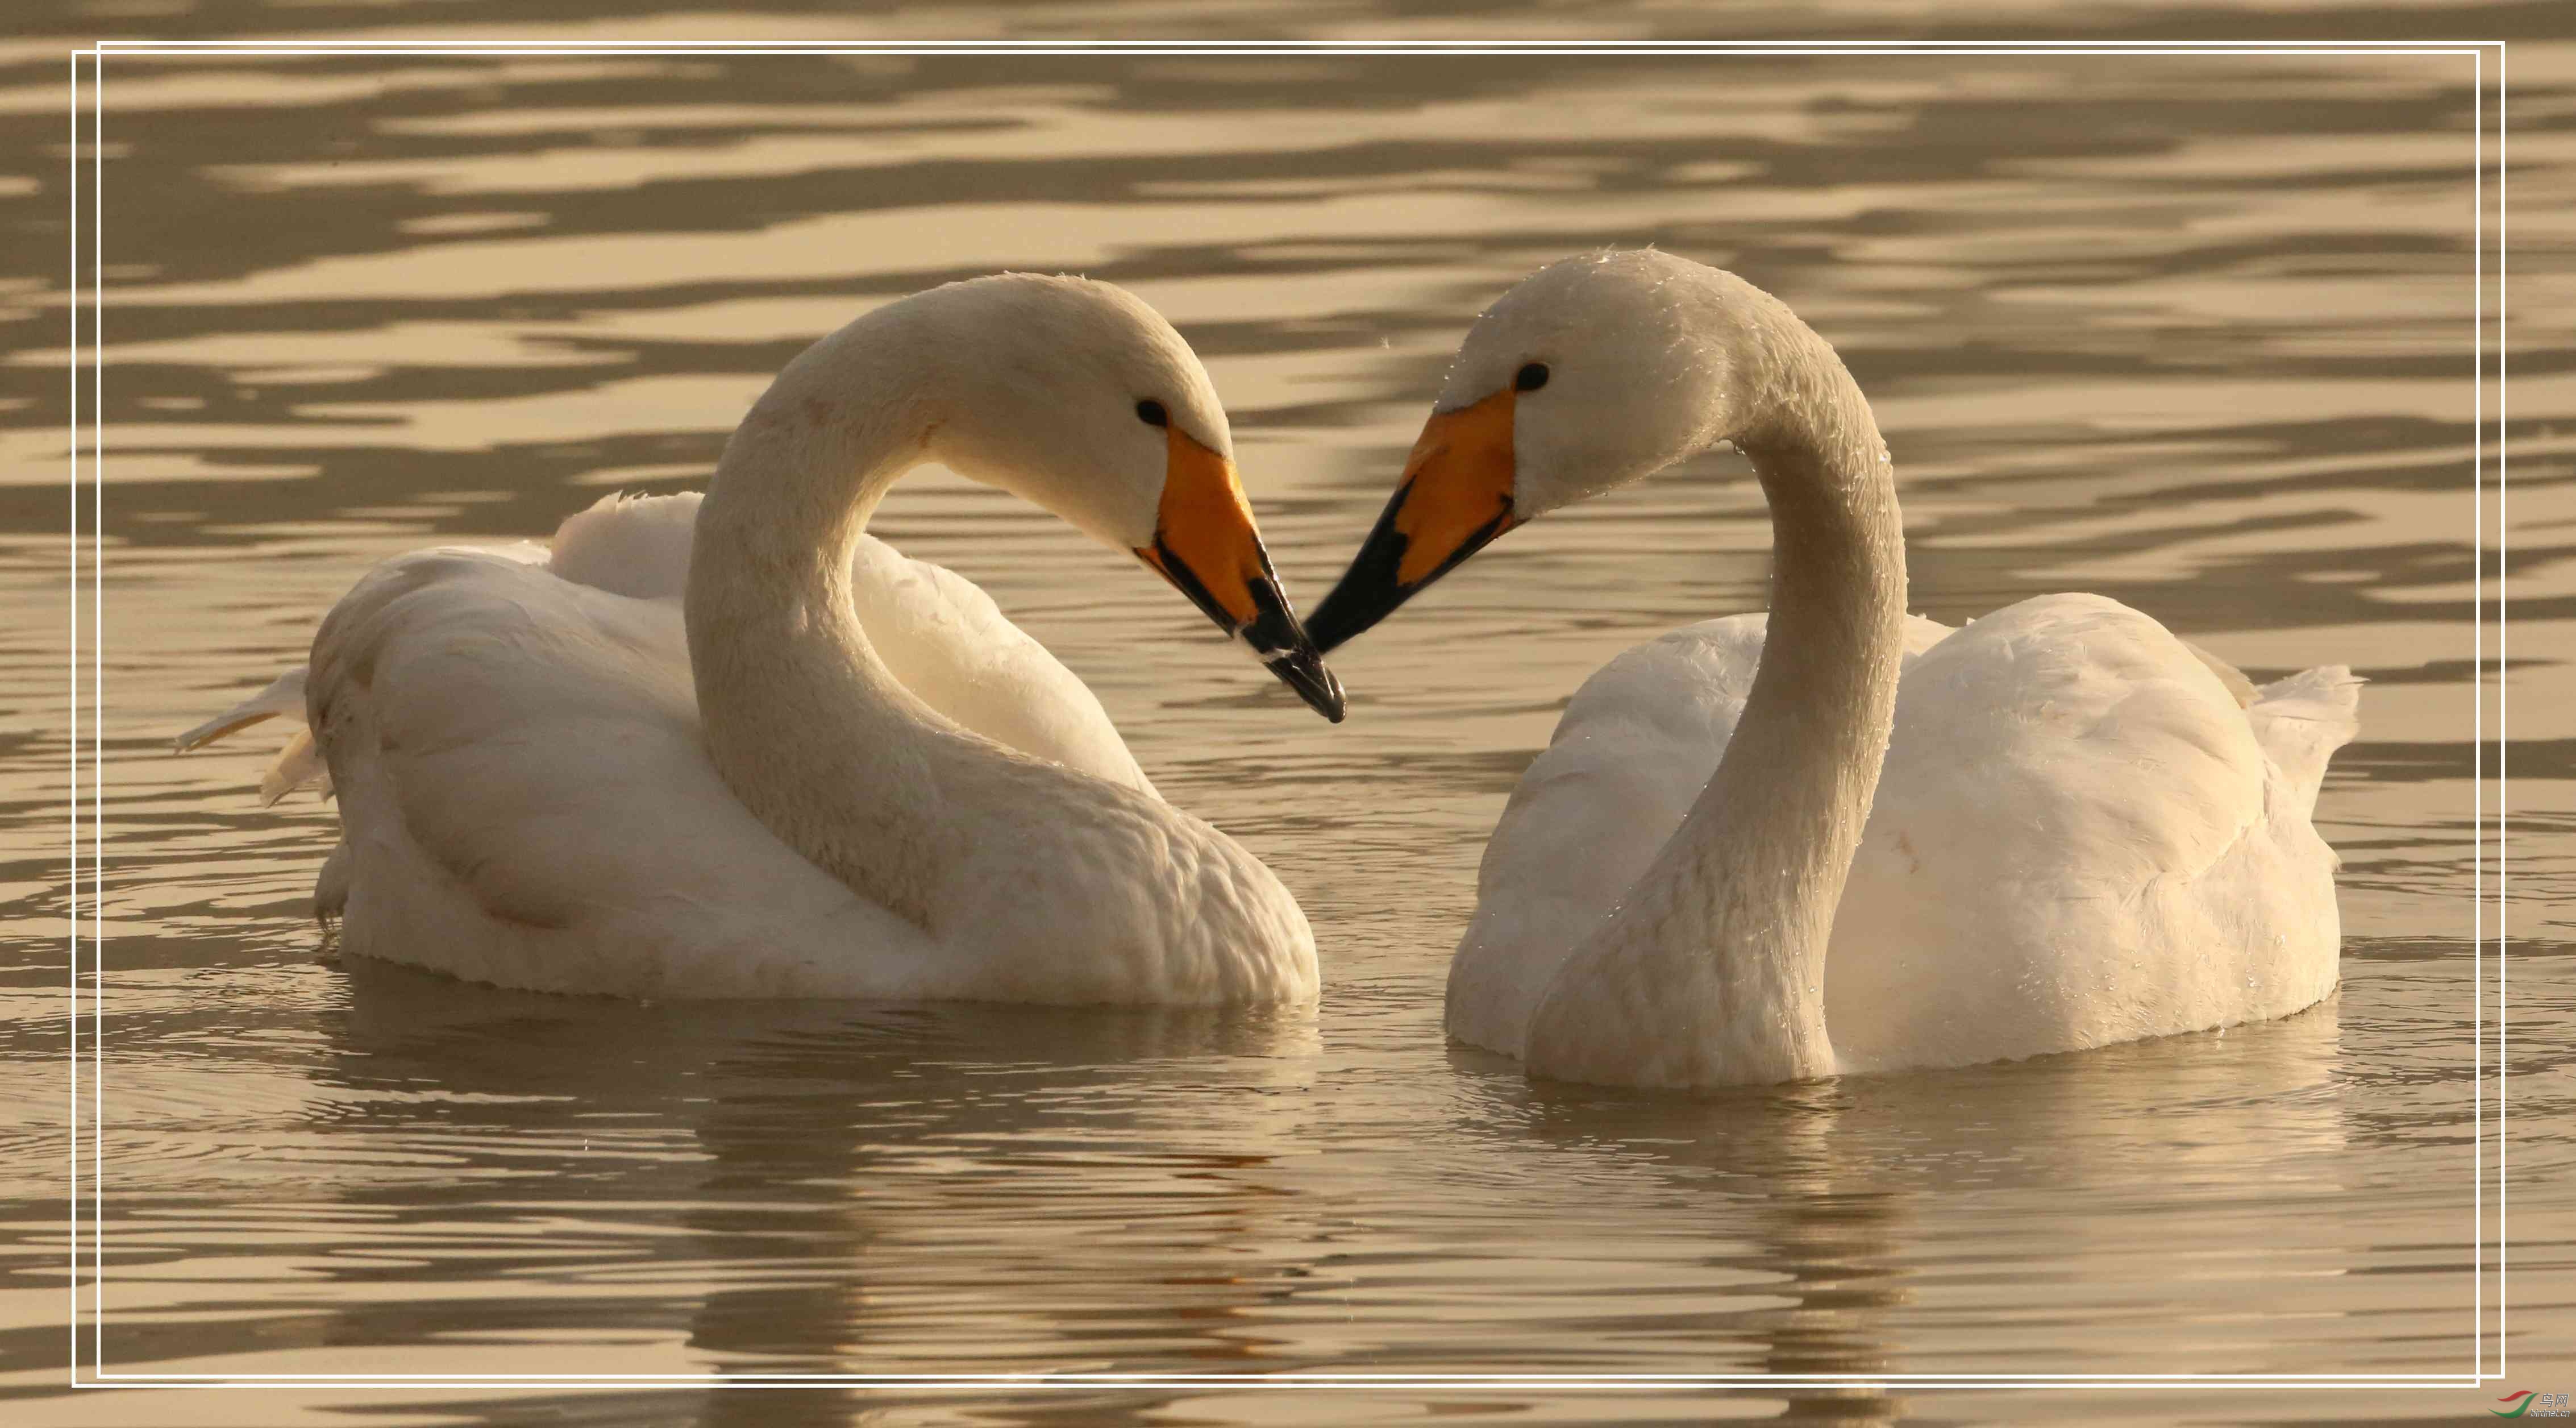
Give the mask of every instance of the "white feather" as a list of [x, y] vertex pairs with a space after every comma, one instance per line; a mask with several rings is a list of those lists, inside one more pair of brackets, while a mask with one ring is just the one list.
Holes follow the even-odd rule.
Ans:
[[[1834, 1049], [1844, 1071], [1976, 1063], [2272, 1017], [2309, 1005], [2334, 987], [2339, 940], [2330, 851], [2308, 822], [2329, 754], [2356, 733], [2359, 681], [2340, 666], [2309, 671], [2261, 688], [2247, 709], [2196, 653], [2145, 615], [2093, 595], [2056, 595], [2021, 602], [1953, 632], [1919, 616], [1911, 619], [1892, 744], [1832, 929], [1823, 990]], [[1516, 1054], [1531, 1013], [1561, 966], [1673, 836], [1731, 738], [1761, 650], [1764, 616], [1742, 614], [1687, 627], [1626, 651], [1586, 682], [1512, 795], [1483, 856], [1476, 910], [1455, 956], [1449, 992], [1450, 1029], [1462, 1040]]]
[[[843, 525], [852, 551], [842, 609], [800, 603], [771, 559], [836, 542], [834, 502], [863, 518], [885, 486], [927, 453], [899, 422], [951, 368], [887, 361], [900, 341], [959, 343], [1010, 369], [1017, 401], [1114, 410], [1098, 443], [1003, 447], [1004, 455], [1059, 462], [1043, 493], [1089, 525], [1121, 532], [1152, 517], [1165, 434], [1136, 420], [1134, 392], [1145, 389], [1223, 444], [1222, 413], [1179, 337], [1132, 297], [1076, 280], [1007, 279], [952, 286], [865, 317], [790, 365], [719, 468], [735, 492], [727, 558], [696, 582], [784, 635], [762, 665], [725, 644], [723, 671], [698, 668], [687, 624], [701, 497], [606, 498], [563, 523], [552, 548], [438, 549], [391, 559], [361, 581], [322, 622], [309, 666], [182, 739], [187, 748], [310, 701], [313, 733], [272, 778], [306, 770], [318, 746], [337, 785], [344, 837], [317, 881], [317, 910], [343, 915], [342, 949], [517, 988], [671, 998], [795, 996], [1189, 1003], [1310, 1000], [1316, 985], [1312, 935], [1298, 906], [1266, 868], [1217, 830], [1161, 801], [1089, 690], [969, 582]], [[791, 842], [713, 764], [697, 698], [710, 677], [741, 712], [782, 714], [750, 775], [808, 846]], [[1077, 350], [1055, 363], [1022, 363], [1014, 307], [1043, 307]], [[898, 866], [922, 898], [900, 911], [865, 890], [876, 866]], [[798, 823], [805, 795], [840, 824]]]
[[[2113, 600], [2078, 593], [2029, 599], [1952, 631], [1916, 616], [1895, 624], [1904, 572], [1892, 477], [1865, 402], [1830, 349], [1780, 304], [1736, 278], [1660, 254], [1627, 253], [1562, 262], [1513, 290], [1469, 334], [1443, 403], [1464, 408], [1543, 352], [1554, 376], [1517, 414], [1518, 482], [1534, 512], [1643, 476], [1751, 422], [1773, 509], [1776, 562], [1807, 623], [1754, 696], [1769, 618], [1740, 615], [1692, 626], [1626, 651], [1585, 683], [1512, 796], [1483, 856], [1477, 908], [1451, 963], [1447, 1016], [1453, 1037], [1528, 1059], [1539, 1073], [1630, 1084], [1689, 1085], [1968, 1064], [2279, 1017], [2324, 998], [2339, 977], [2335, 858], [2310, 821], [2329, 755], [2356, 734], [2359, 681], [2341, 666], [2312, 670], [2258, 689], [2223, 661]], [[1864, 734], [1894, 669], [1892, 719], [1872, 795]], [[1671, 410], [1605, 424], [1595, 392], [1651, 393]], [[1722, 755], [1760, 720], [1759, 754], [1720, 768]], [[1827, 845], [1852, 846], [1847, 880], [1833, 884]]]

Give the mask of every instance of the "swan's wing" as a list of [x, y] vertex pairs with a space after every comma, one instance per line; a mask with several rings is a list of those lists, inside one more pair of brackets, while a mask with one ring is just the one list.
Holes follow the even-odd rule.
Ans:
[[2198, 644], [2175, 637], [2178, 644], [2212, 673], [2240, 707], [2250, 707], [2258, 697], [2258, 690], [2238, 668]]
[[1647, 865], [1710, 777], [1742, 707], [1760, 650], [1765, 617], [1748, 614], [1694, 625], [1633, 647], [1604, 665], [1575, 693], [1550, 740], [1515, 788], [1486, 846], [1479, 870], [1477, 907], [1453, 957], [1447, 991], [1446, 1027], [1453, 1038], [1517, 1056], [1530, 1012], [1554, 971]]
[[[982, 589], [941, 566], [909, 558], [875, 537], [863, 536], [853, 556], [853, 599], [858, 617], [877, 653], [900, 681], [942, 715], [998, 743], [1146, 792], [1152, 787], [1090, 689], [1040, 644], [1007, 619]], [[568, 519], [558, 531], [549, 568], [564, 579], [641, 599], [675, 599], [685, 591], [699, 493], [643, 498], [608, 497]]]
[[[533, 653], [551, 647], [581, 648], [564, 636], [584, 619], [651, 620], [656, 630], [656, 677], [667, 694], [687, 695], [685, 640], [679, 633], [678, 599], [684, 592], [700, 497], [697, 493], [632, 499], [610, 495], [564, 522], [551, 549], [522, 541], [498, 550], [430, 552], [391, 563], [374, 574], [334, 610], [346, 633], [332, 642], [344, 661], [420, 628], [447, 639], [509, 568], [558, 578], [514, 587], [512, 598], [536, 602], [520, 613], [557, 625], [558, 639], [522, 642], [508, 676], [486, 691], [490, 700], [519, 700], [536, 719], [558, 714], [547, 701], [599, 674], [576, 659], [564, 671], [564, 683], [548, 680]], [[880, 541], [864, 539], [853, 561], [860, 617], [896, 675], [934, 707], [975, 733], [1149, 794], [1154, 791], [1088, 687], [1000, 613], [978, 587], [928, 562], [908, 560]], [[248, 725], [279, 716], [306, 722], [307, 668], [287, 671], [258, 694], [180, 736], [183, 751], [216, 741]], [[262, 778], [263, 805], [301, 786], [332, 791], [332, 774], [310, 730], [298, 730]], [[448, 607], [397, 597], [407, 582], [454, 586], [455, 618], [432, 618]], [[323, 906], [336, 906], [332, 888], [350, 885], [351, 863], [344, 848], [325, 869]], [[628, 597], [660, 611], [599, 616], [602, 605], [578, 592]], [[439, 708], [439, 700], [409, 707], [403, 718]], [[521, 704], [490, 703], [484, 712], [499, 716]], [[695, 734], [693, 698], [689, 704], [690, 740]]]
[[679, 599], [685, 591], [701, 493], [692, 492], [652, 497], [609, 495], [560, 523], [547, 558], [548, 568], [562, 579], [638, 599]]
[[683, 988], [692, 996], [903, 995], [936, 973], [927, 937], [818, 870], [771, 835], [725, 788], [701, 747], [677, 604], [619, 597], [492, 552], [442, 550], [397, 558], [368, 575], [327, 617], [313, 647], [310, 708], [340, 796], [348, 855], [345, 947], [512, 987], [650, 996]]
[[[2210, 662], [2144, 615], [2096, 595], [2053, 595], [2023, 602], [1970, 624], [1914, 660], [1900, 685], [1895, 731], [1862, 845], [1837, 916], [1827, 967], [1828, 1024], [1847, 1067], [1939, 1064], [2059, 1050], [2285, 1013], [2316, 1000], [2334, 982], [2332, 854], [2306, 822], [2314, 791], [2272, 755], [2257, 727], [2291, 720], [2330, 691], [2303, 684], [2268, 714], [2248, 710]], [[2348, 699], [2341, 728], [2319, 720], [2319, 743], [2350, 733]]]
[[[1448, 995], [1449, 1033], [1473, 1044], [1517, 1054], [1528, 1016], [1559, 965], [1610, 910], [1670, 837], [1711, 777], [1750, 692], [1766, 629], [1766, 616], [1751, 613], [1702, 622], [1633, 647], [1604, 665], [1574, 694], [1551, 739], [1518, 783], [1486, 847], [1479, 874], [1477, 907], [1453, 960]], [[1906, 633], [1908, 660], [1950, 633], [1946, 626], [1911, 616]]]
[[[185, 753], [213, 744], [242, 729], [272, 717], [286, 717], [298, 727], [263, 774], [258, 791], [261, 807], [272, 806], [291, 791], [311, 787], [328, 796], [334, 792], [326, 763], [308, 726], [307, 701], [308, 665], [299, 665], [282, 673], [257, 694], [176, 737], [173, 751]], [[548, 548], [521, 540], [486, 552], [518, 564], [543, 565], [549, 557]], [[326, 896], [319, 899], [326, 909], [336, 909], [336, 901]], [[324, 884], [332, 882], [330, 870], [325, 869]]]
[[[685, 581], [689, 529], [694, 519], [697, 498], [692, 494], [681, 508], [674, 498], [627, 501], [611, 496], [567, 521], [559, 532], [557, 551], [522, 540], [486, 552], [517, 564], [561, 563], [565, 546], [572, 551], [570, 578], [604, 589], [641, 595], [678, 594]], [[331, 794], [330, 774], [306, 722], [308, 666], [299, 665], [281, 674], [255, 695], [176, 737], [175, 752], [192, 752], [272, 717], [285, 717], [299, 727], [261, 777], [260, 806], [271, 806], [288, 793], [309, 786]], [[672, 559], [668, 530], [675, 525], [680, 529], [676, 565]], [[660, 534], [659, 541], [642, 538], [641, 530]], [[631, 582], [647, 588], [624, 589]]]
[[1011, 622], [979, 586], [941, 566], [910, 558], [875, 537], [863, 536], [853, 553], [853, 605], [874, 650], [905, 686], [946, 717], [996, 742], [1146, 793], [1155, 791], [1097, 699], [1082, 680]]

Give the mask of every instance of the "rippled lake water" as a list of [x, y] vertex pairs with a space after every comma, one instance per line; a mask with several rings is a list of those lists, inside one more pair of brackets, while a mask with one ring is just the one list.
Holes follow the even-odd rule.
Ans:
[[[828, 13], [732, 18], [602, 3], [549, 27], [474, 0], [426, 9], [22, 6], [0, 53], [0, 126], [12, 139], [0, 502], [10, 848], [0, 1226], [0, 1393], [10, 1422], [794, 1422], [1154, 1418], [1166, 1422], [1788, 1416], [1843, 1421], [2457, 1421], [2509, 1389], [2576, 1390], [2566, 1018], [2576, 1001], [2571, 451], [2576, 409], [2564, 259], [2576, 220], [2576, 53], [2541, 6], [2183, 16], [2023, 7], [1992, 23], [2111, 37], [2513, 35], [2512, 507], [2478, 502], [2472, 61], [2400, 54], [122, 55], [106, 63], [103, 592], [97, 620], [104, 961], [99, 1174], [106, 1367], [161, 1374], [1432, 1373], [1995, 1375], [2464, 1373], [2503, 1336], [2517, 1376], [2486, 1388], [1861, 1389], [1374, 1386], [1297, 1400], [1212, 1385], [991, 1390], [426, 1385], [65, 1394], [67, 626], [65, 48], [99, 34], [621, 38], [1179, 32], [1183, 12], [962, 10], [865, 24]], [[1036, 510], [934, 471], [898, 490], [875, 528], [974, 579], [1095, 687], [1159, 787], [1272, 862], [1316, 923], [1327, 981], [1317, 1014], [1160, 1015], [831, 1005], [638, 1005], [507, 993], [329, 957], [304, 908], [333, 820], [325, 803], [254, 804], [265, 742], [173, 759], [169, 736], [298, 660], [321, 611], [377, 558], [434, 541], [535, 537], [604, 492], [690, 490], [765, 379], [808, 340], [889, 297], [1001, 267], [1081, 271], [1130, 286], [1180, 325], [1228, 400], [1245, 475], [1283, 576], [1311, 604], [1373, 519], [1465, 322], [1527, 269], [1588, 246], [1649, 242], [1734, 269], [1784, 297], [1841, 348], [1897, 454], [1917, 609], [1949, 622], [2058, 588], [2113, 594], [2260, 675], [2347, 661], [2373, 681], [2317, 814], [2343, 858], [2344, 988], [2291, 1020], [2021, 1064], [1678, 1099], [1530, 1085], [1506, 1062], [1442, 1045], [1439, 990], [1487, 828], [1573, 686], [1611, 653], [1681, 622], [1762, 604], [1768, 529], [1743, 469], [1716, 457], [1518, 533], [1338, 658], [1354, 717], [1329, 728], [1229, 652], [1169, 590]], [[2477, 1280], [2473, 1012], [2476, 741], [2500, 730], [2499, 629], [2472, 622], [2480, 558], [2509, 523], [2511, 614], [2512, 1322]], [[1494, 36], [1697, 34], [1689, 12], [1526, 10], [1473, 22]], [[1233, 34], [1457, 34], [1426, 19], [1251, 7], [1199, 17]], [[1925, 33], [1919, 15], [1844, 6], [1820, 33]]]

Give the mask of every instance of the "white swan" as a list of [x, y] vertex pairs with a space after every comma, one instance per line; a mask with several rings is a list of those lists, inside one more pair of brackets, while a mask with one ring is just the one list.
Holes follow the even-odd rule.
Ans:
[[343, 915], [343, 950], [511, 987], [663, 997], [823, 996], [1187, 1004], [1311, 1000], [1318, 977], [1308, 921], [1270, 871], [1218, 830], [1160, 801], [1087, 689], [964, 580], [865, 536], [868, 515], [897, 476], [931, 459], [1032, 500], [1155, 567], [1329, 718], [1342, 696], [1284, 602], [1235, 477], [1225, 414], [1180, 335], [1136, 298], [1104, 283], [1013, 275], [950, 285], [882, 307], [817, 343], [785, 368], [731, 437], [708, 495], [601, 504], [567, 521], [553, 550], [433, 550], [393, 559], [366, 577], [322, 622], [308, 667], [181, 739], [187, 748], [277, 712], [311, 719], [263, 787], [272, 796], [326, 771], [340, 802], [344, 838], [317, 884], [317, 907]]
[[2337, 982], [2336, 859], [2310, 822], [2328, 756], [2356, 732], [2357, 681], [2342, 667], [2312, 670], [2259, 690], [2143, 615], [2097, 595], [2040, 596], [1954, 630], [1906, 614], [1903, 540], [1891, 465], [1867, 403], [1833, 350], [1778, 301], [1732, 275], [1652, 251], [1591, 254], [1551, 265], [1510, 291], [1473, 325], [1384, 516], [1309, 626], [1325, 651], [1359, 632], [1508, 528], [1727, 442], [1750, 458], [1772, 512], [1775, 563], [1771, 613], [1707, 621], [1626, 652], [1586, 682], [1512, 797], [1484, 855], [1477, 910], [1450, 967], [1446, 1023], [1453, 1038], [1520, 1057], [1540, 1077], [1626, 1086], [1702, 1086], [1977, 1063], [2281, 1016], [2319, 1001]]

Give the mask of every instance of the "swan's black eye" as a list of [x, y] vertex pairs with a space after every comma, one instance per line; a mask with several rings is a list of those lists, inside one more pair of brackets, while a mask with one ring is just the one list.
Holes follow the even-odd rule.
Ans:
[[1514, 378], [1514, 388], [1521, 392], [1533, 391], [1545, 386], [1550, 376], [1550, 370], [1545, 364], [1533, 362], [1522, 366]]
[[1168, 427], [1169, 421], [1168, 412], [1162, 403], [1153, 399], [1145, 399], [1138, 402], [1135, 409], [1139, 419], [1149, 425], [1157, 427]]

